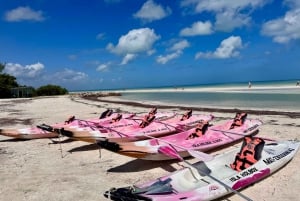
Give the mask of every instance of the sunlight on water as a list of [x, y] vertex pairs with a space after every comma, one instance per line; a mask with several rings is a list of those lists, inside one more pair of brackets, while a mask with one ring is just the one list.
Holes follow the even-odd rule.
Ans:
[[181, 105], [186, 106], [207, 107], [230, 108], [251, 109], [255, 108], [260, 109], [283, 111], [300, 111], [300, 87], [296, 86], [294, 81], [284, 81], [282, 82], [267, 82], [252, 84], [251, 89], [247, 86], [239, 84], [214, 85], [198, 86], [171, 88], [155, 88], [149, 89], [129, 90], [121, 91], [122, 95], [120, 98], [125, 100], [163, 104]]

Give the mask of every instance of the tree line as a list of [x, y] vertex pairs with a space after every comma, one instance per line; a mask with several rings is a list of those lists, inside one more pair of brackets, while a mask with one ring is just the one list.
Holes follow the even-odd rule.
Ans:
[[0, 62], [0, 98], [13, 98], [15, 97], [13, 93], [12, 92], [13, 89], [17, 88], [26, 87], [30, 93], [28, 96], [32, 97], [37, 96], [42, 96], [61, 95], [68, 94], [68, 90], [57, 85], [52, 85], [50, 84], [42, 86], [36, 89], [34, 87], [21, 85], [18, 84], [16, 77], [13, 76], [3, 72], [5, 66], [6, 65]]

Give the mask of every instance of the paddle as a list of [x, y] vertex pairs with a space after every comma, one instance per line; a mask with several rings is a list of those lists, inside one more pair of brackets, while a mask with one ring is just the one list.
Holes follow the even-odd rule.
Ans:
[[205, 172], [200, 169], [199, 169], [194, 165], [183, 159], [181, 160], [186, 163], [188, 165], [196, 169], [199, 173], [209, 177], [210, 178], [215, 181], [219, 183], [227, 189], [231, 190], [234, 193], [238, 195], [244, 199], [248, 201], [253, 201], [253, 200], [236, 190], [232, 188], [220, 180], [215, 177], [211, 176], [210, 174]]
[[[178, 114], [175, 113], [169, 116], [167, 115], [158, 117], [153, 120], [154, 121], [160, 121], [158, 120], [164, 121], [172, 118], [176, 116]], [[139, 118], [130, 118], [130, 120], [141, 120], [142, 122], [143, 118], [143, 117]]]
[[150, 136], [146, 134], [142, 134], [143, 136], [163, 142], [170, 145], [187, 151], [192, 156], [196, 158], [200, 159], [204, 161], [209, 161], [213, 159], [213, 156], [210, 155], [203, 152], [198, 151], [194, 150], [188, 150], [188, 149], [184, 147], [168, 141], [166, 140], [160, 139], [162, 138], [158, 138], [151, 136]]
[[[188, 165], [196, 169], [199, 173], [207, 176], [217, 182], [224, 186], [226, 188], [230, 190], [244, 199], [249, 201], [253, 201], [253, 200], [239, 192], [229, 186], [220, 180], [203, 171], [202, 171], [199, 169], [194, 165], [185, 160], [178, 154], [174, 155], [174, 148], [172, 147], [173, 149], [171, 152], [173, 156], [184, 162]], [[156, 139], [169, 144], [172, 146], [177, 146], [179, 148], [187, 150], [193, 157], [198, 158], [202, 158], [203, 161], [208, 161], [213, 159], [213, 156], [206, 154], [205, 153], [193, 150], [188, 150], [183, 147], [180, 146], [169, 142], [161, 139], [150, 136], [144, 135], [150, 138]], [[206, 160], [203, 160], [204, 159]]]
[[[193, 126], [186, 125], [182, 124], [177, 124], [177, 126], [174, 126], [170, 124], [160, 121], [156, 119], [154, 119], [154, 122], [163, 124], [167, 126], [175, 128], [177, 130], [181, 131], [185, 131], [193, 127]], [[208, 121], [212, 120], [213, 116], [211, 115], [212, 118], [209, 120]], [[185, 126], [186, 128], [186, 129], [184, 128]]]
[[[251, 199], [227, 185], [225, 183], [214, 177], [209, 174], [208, 174], [203, 171], [202, 171], [192, 164], [185, 160], [178, 154], [175, 156], [190, 166], [196, 168], [199, 173], [207, 176], [217, 182], [224, 186], [226, 188], [230, 190], [238, 195], [244, 199], [250, 201], [252, 201], [252, 199]], [[202, 159], [204, 161], [208, 161], [213, 159], [213, 156], [206, 154], [205, 153], [193, 150], [188, 150], [185, 148], [176, 144], [168, 142], [168, 141], [162, 139], [149, 136], [145, 134], [146, 138], [147, 137], [161, 141], [176, 147], [187, 150], [193, 157]], [[163, 123], [162, 121], [161, 123]], [[170, 124], [169, 126], [171, 126]]]
[[[75, 118], [74, 121], [76, 120], [80, 122], [93, 123], [91, 124], [98, 125], [102, 123], [103, 122], [96, 122], [88, 120], [80, 119]], [[134, 113], [129, 116], [121, 119], [125, 119], [134, 120], [132, 118], [136, 115]], [[109, 119], [105, 120], [103, 121], [106, 121], [111, 120]]]
[[[51, 132], [55, 132], [62, 135], [69, 137], [71, 137], [73, 136], [73, 132], [72, 128], [66, 129], [64, 127], [60, 128], [54, 128], [51, 126], [44, 124], [40, 125], [37, 125], [37, 127], [43, 130], [45, 130]], [[111, 128], [100, 125], [89, 125], [85, 127], [88, 127], [92, 129], [94, 129], [93, 128], [99, 131], [99, 127], [105, 129], [112, 131], [116, 133], [120, 136], [130, 137], [132, 137], [128, 135], [124, 133], [123, 133]], [[83, 131], [78, 131], [81, 132], [85, 132]], [[85, 119], [84, 121], [86, 121]], [[89, 122], [88, 120], [87, 122]], [[87, 132], [89, 132], [88, 130]]]
[[[232, 135], [246, 136], [246, 135], [236, 132], [223, 130], [210, 128], [211, 130], [220, 132], [225, 133], [234, 134]], [[264, 140], [269, 141], [276, 141], [276, 140], [268, 138], [260, 137], [261, 138]]]
[[154, 120], [154, 122], [166, 125], [167, 126], [175, 128], [176, 130], [183, 131], [187, 131], [181, 127], [185, 126], [183, 125], [174, 126], [172, 125], [158, 120]]

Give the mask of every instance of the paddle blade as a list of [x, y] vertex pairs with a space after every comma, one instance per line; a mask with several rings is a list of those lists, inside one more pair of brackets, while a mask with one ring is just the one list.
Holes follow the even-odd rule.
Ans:
[[189, 154], [194, 157], [203, 161], [210, 161], [214, 159], [214, 157], [212, 155], [208, 154], [207, 154], [203, 152], [192, 150], [188, 150]]
[[167, 146], [160, 146], [158, 150], [158, 152], [163, 154], [167, 156], [175, 159], [180, 159], [178, 160], [183, 161], [183, 159], [174, 148], [171, 147], [166, 145]]

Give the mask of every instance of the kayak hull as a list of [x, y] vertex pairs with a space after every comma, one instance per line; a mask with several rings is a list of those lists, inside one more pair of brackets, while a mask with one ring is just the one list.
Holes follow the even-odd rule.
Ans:
[[[85, 127], [92, 127], [96, 125], [101, 124], [105, 125], [110, 123], [112, 118], [113, 118], [117, 115], [113, 114], [109, 117], [101, 119], [97, 118], [85, 119], [87, 120], [81, 119], [75, 119], [69, 123], [64, 122], [62, 123], [57, 123], [50, 126], [43, 124], [41, 125], [53, 128], [52, 130], [50, 129], [47, 130], [39, 128], [39, 126], [28, 127], [26, 128], [21, 128], [17, 129], [9, 128], [0, 129], [0, 135], [2, 135], [13, 138], [20, 139], [32, 139], [51, 138], [55, 138], [59, 137], [59, 133], [54, 131], [53, 129], [57, 128], [58, 129], [72, 127], [78, 127], [76, 128]], [[136, 114], [125, 113], [127, 114], [123, 114], [124, 118], [130, 118], [134, 116]]]
[[107, 125], [96, 128], [87, 127], [83, 128], [79, 127], [70, 127], [66, 129], [66, 133], [62, 132], [62, 134], [68, 137], [78, 140], [94, 143], [99, 141], [120, 142], [129, 142], [143, 140], [149, 138], [148, 136], [155, 137], [159, 137], [169, 135], [183, 130], [195, 126], [200, 120], [210, 120], [214, 117], [211, 115], [193, 115], [189, 120], [180, 121], [181, 115], [176, 115], [172, 113], [169, 113], [164, 120], [155, 120], [149, 125], [144, 128], [140, 128], [139, 125], [143, 119], [134, 119], [122, 120], [122, 124], [118, 123], [113, 125]]
[[[289, 161], [293, 159], [299, 148], [300, 142], [292, 141], [283, 141], [281, 142], [266, 144], [262, 151], [262, 156], [260, 160], [251, 166], [239, 172], [230, 168], [230, 164], [234, 161], [235, 155], [239, 152], [240, 148], [236, 148], [222, 154], [216, 156], [213, 160], [205, 162], [200, 162], [178, 170], [168, 175], [144, 183], [122, 188], [114, 188], [109, 190], [104, 193], [104, 196], [113, 200], [127, 200], [134, 201], [139, 200], [164, 201], [197, 200], [201, 201], [208, 200], [213, 200], [234, 193], [231, 189], [240, 190], [269, 176], [285, 166]], [[232, 189], [227, 188], [228, 186]]]
[[190, 134], [194, 132], [194, 128], [183, 132], [177, 133], [163, 137], [159, 137], [159, 139], [149, 139], [140, 141], [130, 142], [117, 142], [97, 141], [98, 145], [101, 147], [119, 154], [135, 158], [146, 160], [168, 160], [176, 158], [163, 151], [163, 147], [167, 146], [173, 149], [182, 157], [186, 157], [190, 156], [188, 151], [192, 150], [205, 152], [213, 150], [221, 147], [230, 145], [243, 139], [244, 136], [256, 134], [258, 132], [259, 126], [263, 123], [259, 120], [255, 119], [247, 119], [243, 126], [229, 130], [232, 120], [227, 121], [219, 125], [211, 126], [205, 134], [204, 136], [198, 138], [188, 139], [187, 138]]

